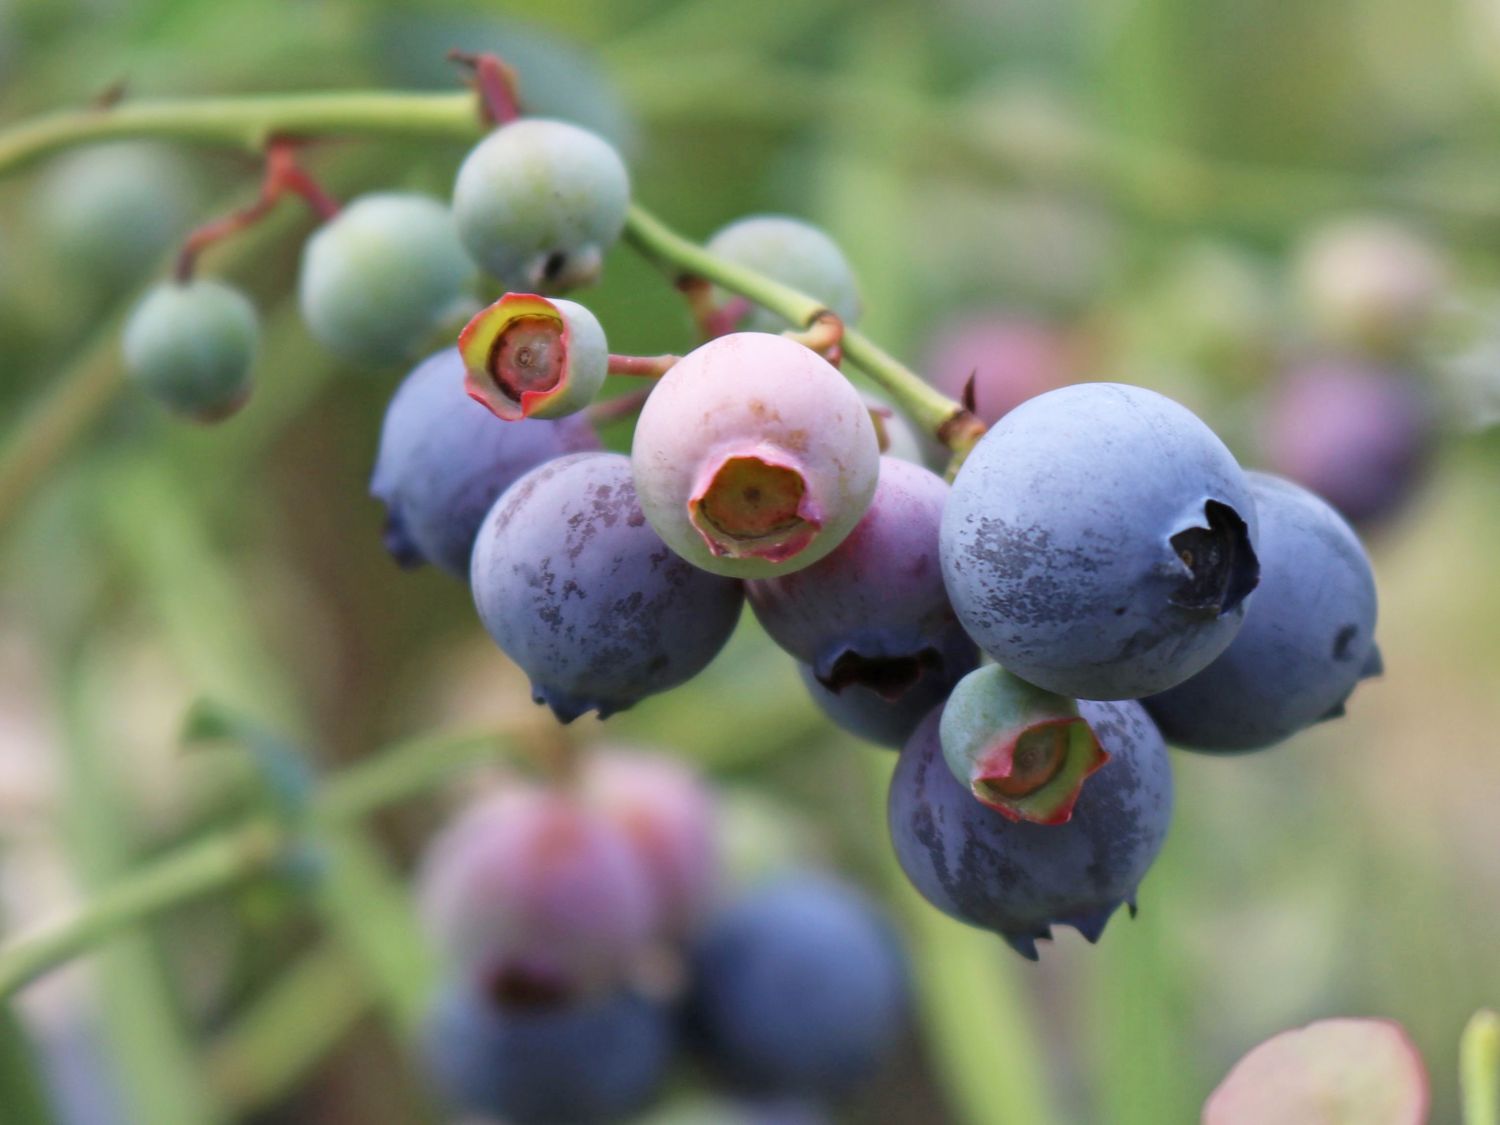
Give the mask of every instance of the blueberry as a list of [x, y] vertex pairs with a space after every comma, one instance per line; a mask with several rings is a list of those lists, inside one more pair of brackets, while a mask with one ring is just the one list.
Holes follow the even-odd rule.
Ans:
[[978, 664], [978, 649], [960, 626], [952, 625], [944, 632], [936, 647], [942, 655], [941, 663], [922, 668], [918, 679], [893, 702], [878, 691], [861, 683], [851, 683], [836, 693], [820, 683], [811, 666], [799, 663], [799, 673], [813, 700], [829, 719], [842, 729], [862, 739], [896, 750], [904, 745], [923, 718], [947, 699], [955, 684]]
[[939, 462], [945, 452], [933, 439], [924, 439], [910, 420], [877, 395], [866, 392], [861, 395], [871, 416], [881, 454], [920, 465]]
[[1035, 940], [1049, 938], [1052, 925], [1071, 925], [1095, 942], [1122, 901], [1134, 905], [1137, 888], [1164, 841], [1171, 811], [1172, 787], [1169, 760], [1162, 738], [1139, 703], [1125, 702], [1080, 702], [1080, 710], [1111, 759], [1086, 783], [1067, 824], [1047, 825], [1011, 821], [975, 799], [944, 762], [939, 731], [941, 712], [930, 714], [901, 753], [891, 785], [888, 810], [890, 832], [901, 869], [930, 903], [960, 921], [996, 932], [1025, 957], [1036, 960]]
[[1434, 446], [1433, 410], [1417, 380], [1387, 369], [1351, 361], [1323, 361], [1294, 369], [1272, 388], [1261, 419], [1260, 440], [1268, 466], [1319, 494], [1356, 525], [1375, 525], [1399, 512], [1424, 476]]
[[586, 307], [570, 301], [511, 292], [474, 316], [459, 335], [459, 350], [468, 372], [468, 393], [502, 419], [509, 421], [530, 417], [553, 418], [577, 412], [589, 404], [600, 391], [608, 371], [608, 350], [602, 326]]
[[457, 1109], [522, 1125], [589, 1125], [620, 1120], [645, 1107], [662, 1087], [671, 1061], [675, 1038], [672, 1013], [663, 1003], [629, 992], [568, 1006], [504, 1006], [460, 980], [449, 982], [440, 993], [424, 1027], [424, 1053], [438, 1089]]
[[935, 334], [925, 366], [933, 385], [955, 399], [962, 399], [972, 379], [975, 414], [990, 426], [1023, 402], [1068, 383], [1073, 365], [1068, 342], [1060, 331], [1040, 321], [1009, 313], [972, 314], [948, 323]]
[[642, 506], [652, 525], [673, 550], [699, 567], [737, 577], [764, 577], [792, 572], [829, 554], [862, 518], [874, 494], [879, 468], [878, 445], [868, 409], [850, 383], [823, 358], [802, 345], [778, 335], [744, 332], [719, 337], [686, 355], [657, 383], [642, 411], [633, 437], [632, 462]]
[[566, 722], [592, 709], [602, 718], [693, 677], [718, 653], [736, 625], [743, 598], [740, 583], [703, 572], [674, 555], [645, 521], [631, 477], [629, 460], [618, 454], [582, 453], [555, 460], [530, 471], [501, 496], [481, 527], [472, 559], [471, 578], [478, 613], [496, 643], [531, 676], [534, 695]]
[[942, 560], [947, 588], [960, 620], [977, 643], [1009, 671], [1050, 692], [1086, 699], [1131, 699], [1172, 687], [1202, 668], [1227, 647], [1243, 620], [1243, 601], [1257, 582], [1255, 511], [1243, 473], [1221, 441], [1187, 409], [1154, 392], [1131, 386], [1097, 383], [1061, 388], [1026, 402], [1007, 415], [981, 439], [954, 482], [942, 525]]
[[957, 781], [969, 788], [975, 798], [1008, 819], [1047, 824], [1066, 824], [1086, 780], [1106, 764], [1108, 757], [1074, 700], [1048, 693], [1021, 680], [995, 664], [972, 671], [954, 689], [947, 702], [940, 725], [940, 739], [946, 760]]
[[494, 792], [471, 804], [429, 843], [418, 872], [417, 893], [422, 920], [449, 969], [499, 999], [513, 1002], [575, 998], [615, 986], [628, 975], [635, 960], [660, 928], [660, 906], [643, 860], [620, 826], [571, 795], [509, 780]]
[[554, 421], [532, 420], [504, 424], [466, 393], [464, 367], [456, 348], [450, 348], [428, 357], [405, 378], [387, 408], [370, 489], [387, 507], [387, 547], [403, 566], [429, 561], [467, 580], [474, 541], [484, 518], [498, 496], [526, 471], [564, 454], [598, 449], [599, 441], [590, 423], [580, 415]]
[[58, 158], [39, 182], [36, 197], [39, 222], [52, 254], [70, 270], [96, 284], [102, 290], [112, 290], [135, 282], [154, 266], [175, 240], [188, 232], [195, 193], [193, 169], [176, 151], [150, 142], [118, 142], [83, 149]]
[[629, 178], [622, 159], [606, 141], [585, 129], [560, 121], [527, 117], [496, 129], [468, 154], [457, 175], [452, 205], [463, 244], [475, 261], [510, 290], [549, 294], [596, 280], [604, 255], [623, 230], [630, 196]]
[[[740, 219], [719, 230], [706, 244], [707, 250], [734, 263], [755, 270], [822, 302], [850, 326], [858, 319], [861, 304], [852, 269], [837, 244], [821, 229], [799, 219], [780, 215], [757, 215]], [[779, 332], [793, 326], [781, 316], [759, 307], [752, 310], [741, 326], [752, 331]]]
[[812, 668], [822, 685], [837, 693], [855, 684], [870, 688], [895, 703], [925, 671], [942, 678], [947, 674], [939, 639], [956, 620], [944, 586], [939, 559], [939, 529], [949, 488], [939, 476], [911, 462], [883, 457], [875, 494], [862, 519], [834, 550], [815, 563], [787, 575], [751, 581], [746, 586], [747, 597], [761, 624], [783, 649]]
[[689, 1022], [708, 1057], [738, 1088], [765, 1094], [836, 1094], [868, 1077], [890, 1053], [907, 1025], [909, 994], [906, 962], [887, 921], [857, 890], [823, 876], [788, 876], [750, 891], [715, 920], [694, 953]]
[[211, 279], [197, 279], [186, 283], [167, 282], [150, 290], [129, 316], [123, 335], [124, 368], [133, 383], [173, 412], [198, 421], [215, 421], [230, 415], [243, 405], [251, 391], [251, 371], [258, 344], [258, 320], [252, 303], [236, 289]]
[[593, 752], [583, 765], [579, 782], [586, 801], [628, 837], [651, 879], [667, 938], [678, 938], [692, 931], [708, 912], [718, 890], [719, 856], [713, 796], [704, 780], [683, 762], [667, 756], [622, 749]]
[[299, 308], [312, 336], [332, 352], [353, 363], [378, 366], [408, 362], [443, 322], [464, 310], [470, 299], [466, 289], [475, 272], [458, 239], [452, 216], [441, 202], [421, 194], [379, 193], [356, 198], [310, 237], [304, 249], [298, 284]]
[[1227, 650], [1191, 679], [1144, 702], [1168, 740], [1182, 747], [1209, 750], [1250, 750], [1272, 745], [1323, 719], [1338, 715], [1358, 682], [1379, 670], [1380, 660], [1374, 637], [1377, 609], [1376, 588], [1370, 564], [1356, 535], [1329, 505], [1301, 487], [1266, 473], [1248, 474], [1259, 515], [1262, 582], [1248, 602], [1245, 624]]

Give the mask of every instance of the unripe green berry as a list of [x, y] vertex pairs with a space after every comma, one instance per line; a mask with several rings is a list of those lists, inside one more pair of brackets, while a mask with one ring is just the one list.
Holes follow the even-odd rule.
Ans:
[[448, 318], [465, 311], [473, 266], [461, 246], [451, 214], [440, 201], [418, 194], [385, 193], [368, 195], [353, 201], [308, 240], [303, 254], [299, 284], [299, 307], [313, 337], [346, 361], [375, 367], [404, 363], [426, 348], [429, 336]]
[[458, 173], [452, 205], [464, 248], [488, 272], [513, 291], [553, 294], [597, 279], [604, 255], [624, 228], [630, 193], [628, 174], [621, 158], [607, 142], [587, 130], [559, 121], [527, 117], [495, 130], [469, 153]]
[[[753, 269], [821, 301], [850, 326], [860, 315], [861, 303], [852, 269], [834, 239], [819, 228], [795, 218], [778, 215], [757, 215], [740, 219], [719, 230], [706, 244], [709, 251], [739, 265]], [[780, 332], [792, 326], [782, 317], [763, 308], [755, 308], [739, 326], [751, 331]]]
[[126, 372], [133, 383], [174, 413], [199, 421], [216, 421], [233, 413], [247, 400], [251, 387], [251, 370], [258, 343], [258, 321], [253, 305], [240, 291], [215, 280], [198, 279], [185, 283], [169, 282], [153, 288], [134, 310], [124, 330], [123, 347]]

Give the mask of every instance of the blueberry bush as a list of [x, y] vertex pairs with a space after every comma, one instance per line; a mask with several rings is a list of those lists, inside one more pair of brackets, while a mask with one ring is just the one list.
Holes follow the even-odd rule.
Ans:
[[[1500, 211], [1484, 190], [1480, 64], [1446, 98], [1353, 137], [1317, 43], [1349, 27], [1408, 52], [1408, 65], [1337, 58], [1374, 104], [1439, 54], [1386, 15], [1279, 13], [1263, 29], [1167, 0], [1118, 17], [1067, 4], [1077, 27], [1014, 11], [816, 0], [766, 11], [682, 0], [564, 5], [554, 31], [506, 14], [341, 0], [271, 12], [246, 0], [205, 8], [156, 0], [81, 27], [69, 2], [1, 6], [0, 170], [0, 573], [0, 902], [0, 1121], [22, 1125], [480, 1121], [536, 1125], [636, 1122], [1272, 1123], [1500, 1125], [1500, 1038], [1483, 1004], [1497, 991], [1493, 762], [1493, 491], [1497, 326], [1491, 246]], [[78, 94], [125, 28], [130, 80]], [[1185, 43], [1222, 62], [1233, 45], [1277, 65], [1253, 77], [1184, 58]], [[1256, 100], [1306, 88], [1298, 121]], [[1433, 1081], [1423, 1055], [1457, 1064], [1461, 1083]]]

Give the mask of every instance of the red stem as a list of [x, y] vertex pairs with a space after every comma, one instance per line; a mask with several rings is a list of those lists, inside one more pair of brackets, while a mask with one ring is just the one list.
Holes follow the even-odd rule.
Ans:
[[655, 356], [639, 356], [610, 354], [608, 360], [608, 374], [649, 378], [659, 378], [679, 360], [678, 356], [667, 354]]
[[492, 125], [501, 126], [519, 118], [523, 113], [518, 94], [518, 76], [515, 70], [496, 55], [486, 53], [476, 54], [455, 49], [449, 51], [448, 58], [470, 69], [474, 76], [474, 84], [479, 94], [484, 117]]
[[337, 214], [340, 208], [338, 201], [321, 187], [311, 175], [296, 162], [296, 142], [282, 139], [269, 142], [266, 149], [266, 163], [258, 198], [247, 206], [199, 226], [186, 237], [177, 259], [174, 274], [178, 281], [184, 283], [192, 279], [198, 258], [206, 248], [258, 223], [270, 213], [283, 196], [291, 194], [301, 198], [318, 217], [325, 221]]

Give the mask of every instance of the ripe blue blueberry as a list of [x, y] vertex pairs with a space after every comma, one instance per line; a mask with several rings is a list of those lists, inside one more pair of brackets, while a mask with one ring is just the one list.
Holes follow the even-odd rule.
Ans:
[[387, 545], [403, 566], [429, 562], [467, 580], [474, 541], [483, 519], [499, 495], [525, 472], [555, 457], [599, 448], [594, 428], [580, 415], [554, 421], [532, 420], [504, 424], [466, 393], [464, 365], [456, 349], [450, 348], [426, 358], [403, 381], [387, 408], [370, 489], [387, 507]]
[[605, 140], [584, 129], [561, 121], [525, 117], [496, 129], [468, 154], [457, 175], [452, 204], [462, 243], [475, 261], [511, 291], [552, 294], [597, 279], [604, 255], [623, 230], [630, 196], [629, 177], [621, 157]]
[[953, 687], [978, 664], [978, 649], [961, 627], [954, 625], [945, 630], [935, 647], [941, 655], [941, 663], [922, 668], [918, 679], [894, 700], [888, 699], [876, 689], [861, 683], [850, 683], [837, 693], [824, 686], [809, 665], [799, 663], [799, 673], [813, 700], [828, 718], [843, 730], [875, 744], [898, 750], [906, 743], [923, 718], [947, 699]]
[[[851, 326], [859, 317], [861, 303], [852, 269], [837, 244], [821, 229], [800, 219], [779, 215], [756, 215], [740, 219], [719, 230], [705, 246], [712, 253], [766, 275], [817, 299]], [[792, 326], [783, 317], [757, 306], [739, 326], [751, 331], [780, 332]]]
[[521, 1125], [589, 1125], [620, 1120], [648, 1105], [662, 1086], [672, 1057], [675, 1040], [672, 1012], [664, 1004], [630, 992], [572, 1005], [503, 1005], [460, 979], [448, 982], [440, 993], [424, 1027], [424, 1054], [437, 1088], [456, 1109]]
[[927, 671], [946, 677], [940, 639], [956, 620], [944, 586], [939, 557], [939, 529], [949, 488], [942, 479], [920, 465], [883, 456], [874, 497], [860, 521], [834, 550], [813, 564], [786, 575], [750, 581], [746, 586], [747, 598], [764, 628], [785, 651], [812, 667], [820, 683], [835, 692], [860, 684], [895, 702]]
[[175, 413], [204, 423], [225, 418], [245, 404], [251, 389], [251, 371], [258, 344], [259, 327], [254, 307], [240, 291], [217, 281], [200, 278], [186, 283], [169, 282], [151, 289], [133, 311], [124, 329], [123, 348], [126, 373], [133, 383]]
[[739, 1088], [765, 1094], [838, 1094], [870, 1075], [890, 1053], [904, 1030], [908, 1018], [909, 988], [905, 959], [886, 920], [864, 896], [849, 886], [818, 876], [788, 876], [754, 889], [732, 905], [712, 924], [694, 953], [690, 1024], [711, 1061]]
[[618, 454], [580, 453], [549, 462], [526, 474], [501, 496], [481, 527], [472, 557], [471, 580], [478, 613], [496, 643], [531, 676], [534, 696], [565, 722], [593, 709], [603, 717], [696, 676], [720, 650], [735, 626], [744, 599], [740, 582], [703, 572], [672, 553], [647, 522], [637, 499], [628, 459]]
[[381, 193], [363, 196], [351, 202], [308, 239], [303, 252], [298, 285], [299, 308], [312, 336], [336, 355], [352, 363], [383, 367], [407, 362], [422, 350], [435, 330], [447, 320], [473, 307], [467, 289], [475, 272], [459, 241], [451, 213], [440, 201], [415, 193]]
[[890, 833], [902, 870], [930, 903], [960, 921], [996, 932], [1026, 958], [1037, 959], [1036, 940], [1050, 938], [1052, 925], [1071, 925], [1093, 942], [1122, 901], [1134, 905], [1137, 888], [1165, 839], [1172, 803], [1170, 764], [1163, 740], [1140, 703], [1128, 702], [1080, 702], [1081, 711], [1111, 759], [1086, 782], [1066, 824], [1049, 825], [1012, 821], [980, 802], [955, 777], [944, 760], [939, 731], [941, 712], [930, 714], [901, 753], [891, 785], [888, 809]]
[[1356, 535], [1328, 504], [1296, 484], [1267, 474], [1250, 473], [1250, 481], [1260, 520], [1261, 585], [1248, 601], [1245, 623], [1225, 653], [1187, 681], [1144, 702], [1165, 736], [1176, 745], [1201, 750], [1251, 750], [1272, 745], [1321, 720], [1342, 714], [1346, 700], [1360, 680], [1379, 671], [1380, 660], [1374, 637], [1377, 608], [1376, 589], [1369, 561]]
[[1193, 413], [1155, 392], [1127, 385], [1096, 383], [1059, 388], [1016, 407], [984, 436], [964, 464], [953, 486], [942, 524], [942, 562], [948, 591], [961, 622], [982, 649], [1019, 677], [1060, 695], [1090, 699], [1136, 698], [1174, 686], [1202, 668], [1227, 647], [1243, 620], [1243, 601], [1258, 581], [1255, 511], [1244, 475], [1223, 443]]

